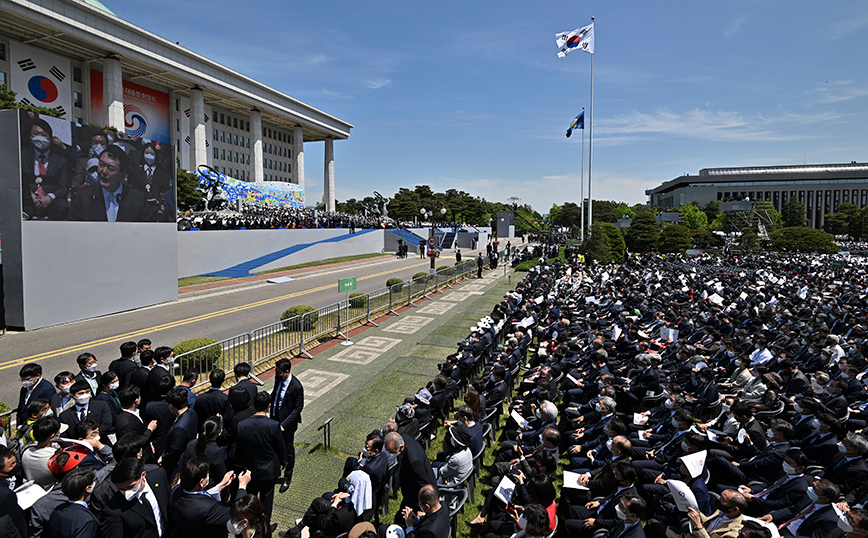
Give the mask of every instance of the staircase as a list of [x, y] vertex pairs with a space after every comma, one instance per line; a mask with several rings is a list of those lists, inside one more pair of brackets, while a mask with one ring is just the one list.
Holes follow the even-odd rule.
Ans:
[[441, 249], [445, 250], [451, 248], [455, 239], [457, 235], [454, 231], [450, 231], [445, 233], [442, 240], [440, 245]]

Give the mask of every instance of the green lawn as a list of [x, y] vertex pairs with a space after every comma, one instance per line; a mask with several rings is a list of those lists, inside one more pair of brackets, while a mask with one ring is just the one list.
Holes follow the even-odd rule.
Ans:
[[220, 281], [227, 280], [231, 280], [235, 277], [225, 277], [203, 276], [193, 276], [191, 277], [186, 277], [178, 279], [178, 286], [179, 288], [201, 284]]

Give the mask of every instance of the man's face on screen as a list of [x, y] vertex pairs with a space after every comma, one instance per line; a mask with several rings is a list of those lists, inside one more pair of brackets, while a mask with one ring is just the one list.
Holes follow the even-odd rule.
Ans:
[[124, 173], [121, 167], [120, 160], [112, 158], [108, 153], [104, 153], [99, 157], [98, 174], [100, 185], [108, 191], [113, 192], [117, 190], [123, 179]]

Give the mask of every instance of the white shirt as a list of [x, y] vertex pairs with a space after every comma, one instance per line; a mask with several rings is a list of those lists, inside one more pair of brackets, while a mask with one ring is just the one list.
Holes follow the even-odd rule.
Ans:
[[138, 409], [132, 410], [126, 409], [122, 409], [122, 411], [124, 411], [135, 416], [137, 418], [143, 423], [143, 421], [141, 417]]
[[138, 499], [146, 498], [151, 507], [157, 524], [158, 536], [163, 536], [163, 526], [161, 518], [161, 514], [158, 501], [146, 480], [145, 479], [143, 489], [139, 494]]

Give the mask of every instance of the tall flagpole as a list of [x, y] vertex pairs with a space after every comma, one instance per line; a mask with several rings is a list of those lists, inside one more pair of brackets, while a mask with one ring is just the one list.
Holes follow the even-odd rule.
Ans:
[[[582, 148], [581, 167], [580, 190], [581, 230], [580, 240], [584, 241], [585, 237], [585, 224], [584, 201], [584, 180], [583, 176], [584, 168], [584, 125], [582, 131]], [[586, 107], [582, 107], [583, 113]]]
[[[592, 168], [593, 146], [593, 123], [594, 69], [594, 53], [592, 53], [591, 68], [591, 82], [589, 120], [590, 127], [589, 130], [589, 169], [588, 192], [588, 227], [590, 232], [592, 221]], [[595, 17], [591, 17], [592, 24], [594, 23]], [[594, 40], [596, 29], [594, 25]]]

